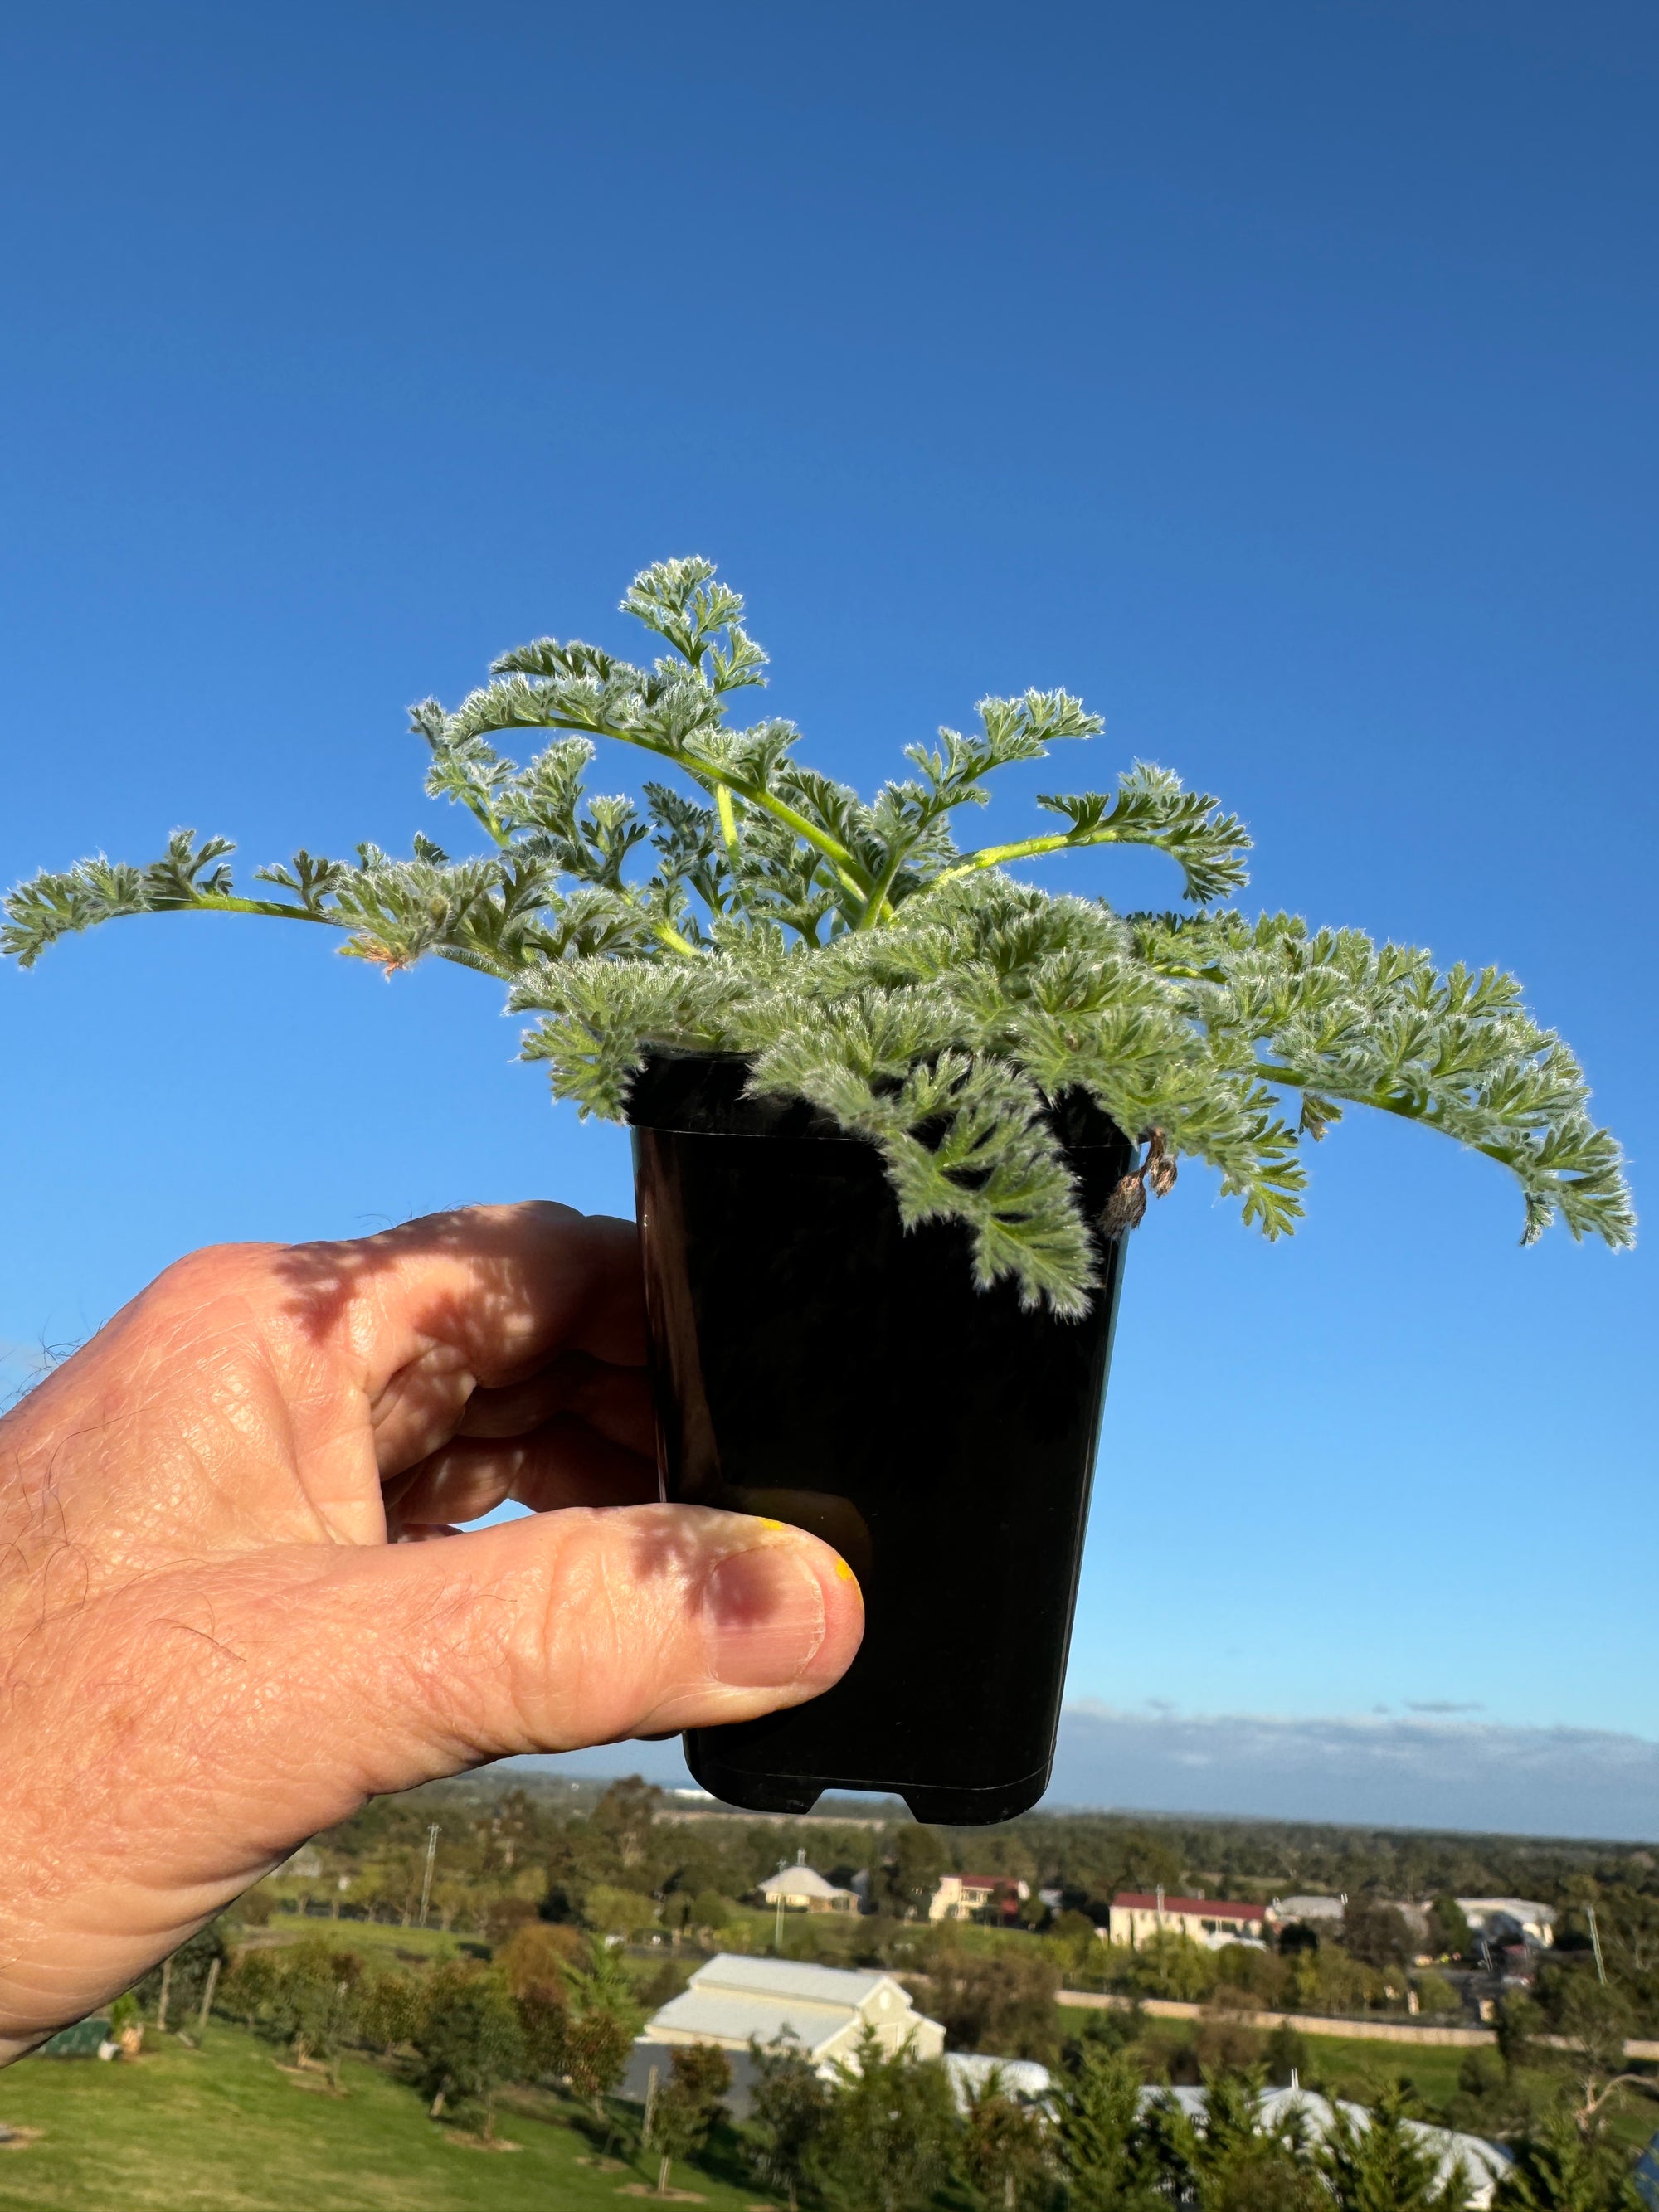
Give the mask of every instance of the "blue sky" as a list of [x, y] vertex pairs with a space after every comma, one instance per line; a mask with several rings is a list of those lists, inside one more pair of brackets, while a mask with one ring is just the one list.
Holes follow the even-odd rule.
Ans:
[[[7, 880], [97, 848], [143, 859], [178, 822], [237, 836], [246, 863], [445, 830], [423, 799], [404, 703], [462, 693], [496, 651], [546, 629], [629, 647], [617, 597], [647, 559], [704, 551], [746, 592], [785, 712], [822, 765], [866, 787], [983, 692], [1065, 683], [1109, 718], [1092, 761], [1067, 757], [1070, 785], [1151, 757], [1239, 810], [1259, 842], [1251, 899], [1512, 967], [1581, 1053], [1644, 1194], [1655, 1127], [1650, 901], [1656, 547], [1656, 20], [1638, 6], [1306, 4], [828, 9], [295, 4], [278, 11], [71, 5], [1, 23], [0, 647], [7, 765], [0, 868]], [[1350, 1121], [1321, 1149], [1305, 1231], [1270, 1249], [1189, 1174], [1134, 1244], [1074, 1651], [1073, 1694], [1133, 1713], [1449, 1717], [1659, 1736], [1652, 1260], [1516, 1243], [1520, 1205], [1497, 1170], [1418, 1132]], [[13, 1367], [84, 1335], [179, 1250], [205, 1240], [355, 1233], [438, 1204], [538, 1194], [628, 1209], [625, 1143], [550, 1109], [486, 981], [447, 969], [386, 983], [303, 931], [185, 918], [119, 926], [0, 981], [9, 1174], [0, 1192], [0, 1333]], [[1045, 878], [1135, 905], [1172, 896], [1160, 862], [1081, 856]], [[993, 819], [1016, 822], [1044, 777], [1033, 772]]]

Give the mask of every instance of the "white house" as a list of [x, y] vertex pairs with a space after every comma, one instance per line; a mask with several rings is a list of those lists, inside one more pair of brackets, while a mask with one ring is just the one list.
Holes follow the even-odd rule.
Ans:
[[1136, 1948], [1162, 1934], [1182, 1936], [1202, 1946], [1215, 1948], [1233, 1941], [1261, 1942], [1265, 1924], [1266, 1907], [1228, 1899], [1170, 1895], [1160, 1888], [1151, 1893], [1118, 1893], [1110, 1903], [1106, 1941]]
[[928, 1906], [928, 1917], [931, 1922], [969, 1920], [993, 1915], [1002, 1899], [1015, 1899], [1023, 1903], [1031, 1895], [1027, 1881], [1006, 1875], [983, 1875], [963, 1873], [942, 1875]]
[[801, 1851], [794, 1866], [783, 1863], [759, 1886], [759, 1895], [769, 1907], [781, 1903], [786, 1911], [815, 1913], [857, 1911], [860, 1900], [854, 1890], [836, 1887], [805, 1863], [805, 1851]]
[[915, 2057], [935, 2058], [944, 2051], [945, 2028], [916, 2011], [910, 1996], [886, 1973], [720, 1954], [697, 1970], [684, 1992], [657, 2011], [636, 2041], [640, 2046], [709, 2043], [732, 2052], [747, 2052], [752, 2040], [765, 2047], [786, 2039], [799, 2045], [804, 2055], [822, 2066], [854, 2058], [865, 2027], [872, 2027], [884, 2051], [892, 2053], [908, 2044]]
[[1460, 1897], [1455, 1899], [1471, 1930], [1497, 1945], [1522, 1941], [1542, 1949], [1554, 1943], [1555, 1909], [1540, 1902], [1512, 1897]]

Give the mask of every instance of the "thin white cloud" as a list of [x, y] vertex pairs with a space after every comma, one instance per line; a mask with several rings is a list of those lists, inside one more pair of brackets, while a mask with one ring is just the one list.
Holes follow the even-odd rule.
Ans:
[[1632, 1735], [1577, 1728], [1516, 1728], [1490, 1723], [1422, 1718], [1279, 1719], [1250, 1716], [1146, 1717], [1085, 1702], [1065, 1712], [1049, 1803], [1099, 1807], [1647, 1841], [1659, 1838], [1659, 1745]]
[[[1054, 1779], [1044, 1806], [1278, 1819], [1645, 1842], [1659, 1839], [1659, 1745], [1635, 1736], [1584, 1729], [1527, 1729], [1470, 1721], [1379, 1717], [1296, 1719], [1119, 1711], [1097, 1703], [1081, 1703], [1063, 1713]], [[666, 1785], [690, 1782], [677, 1741], [621, 1744], [521, 1763], [547, 1771], [600, 1778], [637, 1773]]]

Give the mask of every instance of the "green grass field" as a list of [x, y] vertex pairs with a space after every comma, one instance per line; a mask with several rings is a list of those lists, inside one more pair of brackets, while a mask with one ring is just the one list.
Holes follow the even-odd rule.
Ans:
[[[1370, 2105], [1382, 2087], [1403, 2079], [1411, 2084], [1426, 2108], [1443, 2107], [1457, 2092], [1459, 2069], [1468, 2052], [1455, 2047], [1385, 2044], [1366, 2039], [1310, 2035], [1313, 2073], [1340, 2096]], [[1609, 2105], [1608, 2130], [1616, 2139], [1634, 2148], [1644, 2146], [1659, 2126], [1659, 2100], [1634, 2088], [1617, 2091]], [[1560, 2075], [1524, 2073], [1522, 2079], [1534, 2082], [1546, 2094], [1559, 2082]]]
[[[465, 2147], [450, 2128], [431, 2123], [416, 2092], [373, 2065], [347, 2060], [339, 2100], [280, 2070], [271, 2045], [216, 2020], [200, 2051], [187, 2051], [169, 2037], [135, 2063], [31, 2058], [0, 2074], [0, 2122], [40, 2133], [26, 2148], [0, 2148], [0, 2207], [6, 2212], [177, 2212], [179, 2207], [213, 2212], [623, 2212], [628, 2190], [656, 2179], [654, 2158], [604, 2172], [570, 2106], [534, 2093], [500, 2100], [497, 2132], [520, 2148], [492, 2154]], [[700, 2168], [676, 2167], [672, 2181], [721, 2212], [772, 2203], [735, 2166], [730, 2137], [716, 2138], [710, 2160], [717, 2179]]]
[[368, 1921], [334, 1920], [314, 1916], [275, 1915], [264, 1933], [268, 1941], [283, 1943], [323, 1940], [337, 1948], [354, 1950], [382, 1964], [392, 1955], [411, 1963], [430, 1964], [455, 1957], [467, 1943], [477, 1949], [477, 1940], [432, 1927], [422, 1929]]

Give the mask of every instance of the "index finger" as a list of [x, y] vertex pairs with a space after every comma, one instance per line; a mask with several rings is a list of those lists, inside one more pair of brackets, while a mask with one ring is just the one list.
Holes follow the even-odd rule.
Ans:
[[290, 1247], [273, 1257], [273, 1270], [288, 1326], [321, 1351], [344, 1353], [371, 1401], [414, 1363], [453, 1365], [493, 1389], [531, 1376], [560, 1352], [575, 1349], [613, 1365], [641, 1366], [646, 1358], [645, 1315], [635, 1224], [613, 1216], [586, 1216], [550, 1200], [474, 1207], [428, 1216], [358, 1241]]

